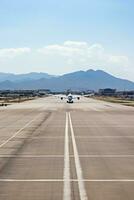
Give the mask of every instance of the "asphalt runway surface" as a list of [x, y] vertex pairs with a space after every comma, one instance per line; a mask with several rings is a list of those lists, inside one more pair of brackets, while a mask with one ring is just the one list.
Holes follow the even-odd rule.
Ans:
[[9, 106], [5, 108], [0, 108], [0, 200], [89, 200], [134, 200], [134, 108], [95, 100], [82, 97], [79, 101], [75, 100], [74, 104], [68, 104], [63, 100], [55, 96], [44, 98]]

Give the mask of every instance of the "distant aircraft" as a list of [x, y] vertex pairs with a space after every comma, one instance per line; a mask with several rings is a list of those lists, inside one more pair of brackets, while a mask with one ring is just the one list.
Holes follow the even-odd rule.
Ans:
[[72, 95], [71, 93], [69, 94], [65, 97], [61, 97], [61, 100], [66, 99], [67, 99], [67, 103], [73, 103], [74, 101], [73, 100], [75, 99], [80, 100], [80, 97], [78, 95], [77, 97]]

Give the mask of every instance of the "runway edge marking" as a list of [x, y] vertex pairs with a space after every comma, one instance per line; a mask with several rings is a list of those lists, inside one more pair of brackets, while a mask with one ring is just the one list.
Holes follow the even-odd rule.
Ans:
[[69, 149], [69, 142], [68, 127], [68, 113], [66, 113], [66, 117], [65, 132], [65, 137], [64, 152], [64, 178], [63, 176], [64, 182], [64, 187], [63, 196], [63, 200], [71, 200], [71, 190], [70, 175], [70, 164]]
[[72, 123], [71, 116], [70, 112], [68, 113], [69, 119], [71, 132], [72, 142], [73, 146], [74, 156], [76, 171], [78, 182], [79, 193], [80, 195], [80, 200], [88, 200], [88, 199], [86, 191], [84, 182], [82, 181], [83, 179], [83, 175], [81, 165], [79, 156], [76, 143], [74, 132]]
[[2, 147], [14, 138], [26, 128], [36, 120], [41, 114], [40, 114], [37, 116], [26, 124], [26, 125], [13, 134], [13, 135], [0, 145], [0, 149]]

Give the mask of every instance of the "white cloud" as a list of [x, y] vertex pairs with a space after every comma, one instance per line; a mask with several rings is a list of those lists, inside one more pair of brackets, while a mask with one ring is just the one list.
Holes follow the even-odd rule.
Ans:
[[113, 55], [109, 56], [109, 62], [111, 62], [117, 64], [121, 64], [123, 66], [127, 64], [128, 62], [129, 64], [129, 60], [127, 56], [111, 56]]
[[64, 44], [64, 46], [72, 47], [77, 48], [84, 48], [88, 47], [88, 44], [86, 42], [72, 41], [65, 41]]
[[43, 55], [44, 59], [48, 59], [46, 60], [53, 64], [52, 60], [56, 60], [56, 63], [66, 63], [66, 65], [75, 66], [77, 67], [85, 65], [88, 66], [94, 66], [92, 65], [99, 66], [123, 66], [127, 66], [129, 62], [128, 58], [127, 56], [119, 55], [114, 55], [106, 53], [105, 49], [104, 48], [101, 44], [96, 43], [96, 44], [89, 45], [89, 44], [85, 42], [75, 41], [66, 41], [62, 44], [59, 44], [49, 45], [39, 49], [32, 49], [27, 47], [21, 48], [8, 48], [0, 49], [0, 59], [4, 59], [20, 57], [23, 55], [27, 55], [28, 54], [30, 58], [30, 60], [34, 53], [35, 58], [36, 57]]
[[48, 55], [54, 55], [65, 56], [69, 57], [74, 55], [72, 54], [76, 54], [80, 53], [80, 48], [78, 48], [66, 45], [50, 45], [43, 48], [39, 49], [38, 48], [38, 52]]
[[105, 51], [104, 47], [100, 44], [95, 44], [89, 45], [89, 44], [85, 42], [70, 41], [66, 41], [62, 44], [49, 45], [37, 50], [38, 52], [50, 57], [53, 58], [53, 56], [57, 56], [57, 58], [66, 59], [67, 64], [74, 65], [79, 65], [77, 66], [83, 65], [83, 64], [88, 66], [91, 65], [96, 65], [101, 66], [101, 65], [105, 66], [110, 65], [114, 67], [115, 66], [127, 66], [129, 62], [128, 58], [127, 56], [119, 55], [113, 55], [105, 52]]
[[19, 56], [26, 53], [30, 53], [31, 51], [31, 49], [26, 47], [22, 48], [8, 48], [0, 49], [0, 58], [13, 58], [17, 56]]
[[76, 41], [66, 41], [61, 44], [48, 45], [41, 48], [34, 48], [34, 49], [26, 47], [22, 48], [10, 48], [0, 49], [0, 64], [1, 68], [0, 71], [5, 71], [19, 73], [23, 73], [31, 71], [42, 71], [47, 72], [53, 74], [62, 74], [68, 72], [80, 70], [87, 70], [91, 68], [96, 70], [97, 69], [101, 69], [106, 71], [114, 75], [126, 78], [133, 80], [134, 69], [132, 64], [133, 60], [122, 54], [117, 55], [113, 53], [108, 53], [108, 51], [103, 45], [98, 43], [90, 44], [86, 42]]

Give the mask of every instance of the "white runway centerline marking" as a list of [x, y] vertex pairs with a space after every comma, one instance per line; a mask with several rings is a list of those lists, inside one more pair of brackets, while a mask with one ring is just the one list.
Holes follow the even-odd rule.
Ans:
[[23, 127], [12, 135], [12, 136], [5, 141], [1, 144], [0, 145], [0, 149], [2, 147], [14, 138], [26, 128], [36, 120], [39, 116], [40, 115], [42, 114], [40, 114], [37, 116], [29, 122]]
[[71, 200], [71, 192], [70, 177], [70, 165], [69, 150], [69, 142], [68, 127], [68, 115], [66, 112], [66, 117], [65, 132], [65, 139], [64, 154], [64, 178], [63, 176], [64, 180], [64, 186], [63, 199], [66, 200]]
[[82, 181], [83, 179], [83, 177], [81, 165], [78, 152], [75, 138], [73, 127], [70, 113], [68, 114], [69, 118], [70, 125], [71, 131], [72, 143], [73, 145], [74, 157], [76, 169], [76, 172], [78, 180], [78, 185], [80, 197], [80, 200], [88, 200], [88, 197], [87, 196], [84, 182]]

